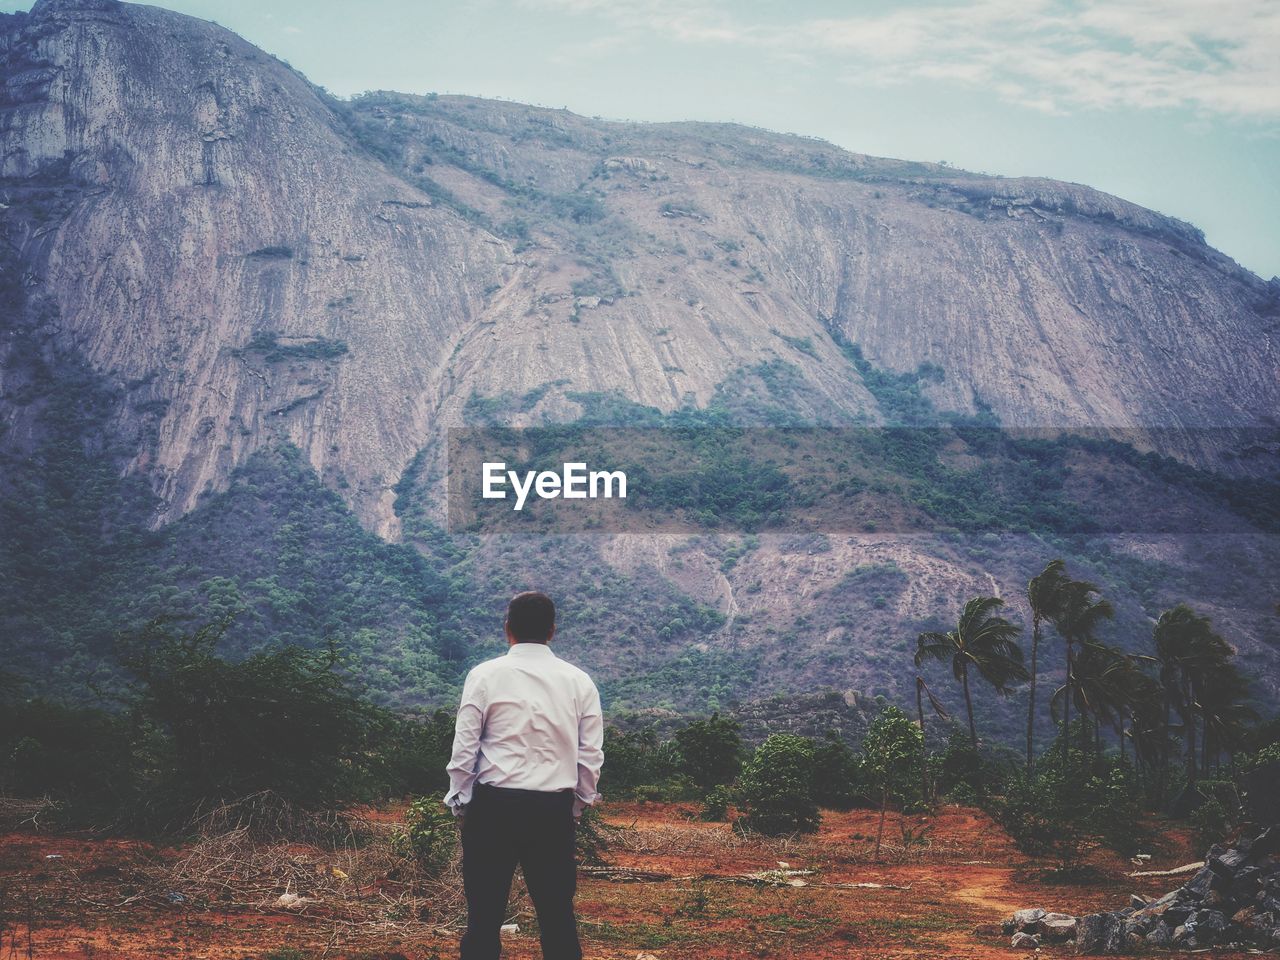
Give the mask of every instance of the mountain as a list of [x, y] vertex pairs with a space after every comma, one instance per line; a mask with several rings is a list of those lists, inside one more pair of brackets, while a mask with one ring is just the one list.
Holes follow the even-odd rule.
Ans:
[[[1076, 184], [980, 176], [945, 166], [854, 155], [823, 142], [727, 124], [622, 124], [508, 102], [384, 93], [337, 101], [283, 63], [212, 23], [114, 0], [39, 0], [30, 12], [0, 17], [0, 145], [5, 321], [0, 356], [10, 638], [27, 669], [70, 681], [108, 657], [110, 631], [158, 611], [242, 611], [230, 637], [240, 645], [341, 634], [361, 656], [365, 677], [391, 702], [440, 702], [484, 648], [503, 597], [533, 581], [567, 599], [565, 647], [606, 678], [617, 704], [682, 706], [831, 685], [907, 698], [906, 645], [976, 590], [1013, 595], [1050, 555], [1065, 554], [1120, 601], [1119, 638], [1136, 646], [1160, 606], [1185, 598], [1209, 612], [1265, 677], [1277, 677], [1276, 534], [1266, 510], [1280, 450], [1273, 438], [1280, 404], [1280, 280], [1263, 281], [1208, 246], [1195, 227]], [[967, 530], [943, 503], [936, 518], [953, 533], [722, 537], [586, 537], [558, 543], [447, 535], [440, 477], [447, 429], [472, 422], [654, 421], [704, 410], [741, 422], [902, 423], [909, 408], [929, 421], [1108, 430], [1122, 444], [1167, 455], [1158, 477], [1129, 454], [1055, 446], [1050, 500], [1126, 514], [1159, 500], [1191, 516], [1243, 516], [1235, 534], [1185, 532], [1076, 537]], [[988, 477], [1020, 475], [1030, 491], [1045, 481], [1016, 445], [983, 459], [954, 437], [926, 463], [883, 457], [878, 470], [913, 490], [1004, 510], [1027, 498]], [[1120, 485], [1089, 472], [1101, 460], [1131, 479]]]

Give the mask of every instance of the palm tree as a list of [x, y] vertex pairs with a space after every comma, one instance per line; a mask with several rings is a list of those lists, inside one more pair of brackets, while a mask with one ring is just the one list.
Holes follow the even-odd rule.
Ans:
[[1055, 693], [1052, 701], [1054, 705], [1070, 696], [1079, 715], [1093, 717], [1096, 752], [1101, 753], [1101, 727], [1106, 723], [1120, 736], [1123, 745], [1123, 724], [1144, 675], [1138, 667], [1136, 658], [1112, 647], [1091, 640], [1082, 643], [1074, 658], [1071, 682], [1060, 687]]
[[1029, 581], [1027, 588], [1027, 598], [1032, 614], [1032, 637], [1030, 671], [1029, 700], [1026, 741], [1026, 763], [1029, 770], [1033, 762], [1038, 652], [1044, 621], [1058, 615], [1061, 603], [1063, 586], [1070, 581], [1066, 574], [1064, 560], [1054, 559], [1048, 563], [1040, 574]]
[[927, 659], [944, 661], [950, 658], [955, 679], [962, 684], [972, 745], [976, 750], [977, 742], [969, 680], [970, 666], [1000, 694], [1008, 694], [1011, 683], [1028, 679], [1022, 652], [1015, 639], [1020, 632], [1020, 627], [993, 613], [1005, 604], [1000, 598], [980, 596], [967, 601], [954, 630], [945, 633], [929, 632], [919, 634], [915, 663], [918, 668]]
[[[1158, 761], [1163, 754], [1160, 737], [1168, 735], [1161, 723], [1161, 718], [1164, 696], [1159, 682], [1143, 669], [1135, 674], [1129, 696], [1129, 738], [1133, 743], [1135, 767], [1143, 781], [1145, 788], [1150, 790], [1145, 778], [1147, 773], [1156, 771]], [[1124, 742], [1122, 736], [1122, 752]]]
[[1065, 764], [1069, 756], [1070, 724], [1070, 710], [1074, 697], [1072, 690], [1074, 683], [1074, 645], [1093, 641], [1095, 632], [1103, 620], [1112, 618], [1114, 614], [1113, 606], [1100, 596], [1099, 587], [1087, 581], [1068, 580], [1059, 587], [1057, 607], [1050, 619], [1066, 643], [1066, 671], [1063, 732], [1063, 759]]
[[[927, 684], [923, 677], [918, 674], [915, 679], [918, 725], [921, 731], [922, 745], [924, 744], [925, 729], [924, 724], [923, 702], [924, 698], [928, 699], [934, 714], [946, 722], [950, 722], [950, 716], [940, 701]], [[928, 765], [928, 755], [926, 750], [922, 749], [921, 754], [921, 776], [922, 796], [927, 799], [932, 795], [929, 788]]]
[[1239, 749], [1249, 725], [1258, 719], [1258, 713], [1248, 705], [1249, 683], [1232, 662], [1224, 661], [1215, 665], [1203, 675], [1198, 694], [1199, 711], [1203, 722], [1201, 769], [1207, 771], [1211, 759], [1217, 769], [1219, 756], [1223, 750], [1232, 753]]
[[[1201, 694], [1214, 671], [1229, 667], [1229, 661], [1234, 652], [1222, 637], [1212, 630], [1210, 618], [1198, 616], [1187, 604], [1179, 604], [1161, 615], [1155, 627], [1153, 636], [1161, 683], [1165, 691], [1165, 726], [1168, 731], [1170, 709], [1176, 711], [1181, 719], [1186, 751], [1186, 766], [1189, 785], [1197, 779], [1196, 749], [1197, 716], [1201, 713]], [[1162, 794], [1167, 771], [1168, 760], [1166, 747], [1161, 779]]]

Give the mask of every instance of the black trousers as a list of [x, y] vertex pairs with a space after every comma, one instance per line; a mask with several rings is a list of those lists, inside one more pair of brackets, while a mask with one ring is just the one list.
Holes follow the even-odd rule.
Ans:
[[466, 809], [462, 832], [464, 890], [468, 907], [468, 925], [461, 943], [461, 960], [496, 960], [501, 954], [500, 934], [516, 864], [520, 865], [538, 918], [544, 960], [582, 960], [573, 903], [576, 888], [574, 792], [547, 792], [507, 789], [477, 783]]

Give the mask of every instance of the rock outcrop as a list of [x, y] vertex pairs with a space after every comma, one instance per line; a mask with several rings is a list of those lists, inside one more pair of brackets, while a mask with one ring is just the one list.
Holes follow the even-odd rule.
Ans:
[[[737, 370], [774, 358], [795, 365], [813, 389], [818, 419], [877, 410], [832, 334], [859, 344], [874, 363], [900, 372], [933, 363], [948, 375], [929, 389], [944, 408], [971, 411], [985, 403], [1008, 424], [1170, 427], [1151, 443], [1196, 462], [1227, 464], [1231, 431], [1280, 408], [1277, 292], [1206, 245], [1193, 227], [1079, 185], [975, 176], [940, 166], [852, 155], [823, 143], [726, 125], [609, 123], [511, 103], [386, 95], [343, 105], [329, 99], [286, 65], [211, 23], [132, 3], [57, 0], [0, 20], [0, 175], [14, 182], [60, 169], [85, 191], [68, 218], [20, 241], [30, 282], [57, 303], [60, 337], [117, 382], [135, 384], [134, 406], [167, 403], [152, 453], [136, 460], [166, 504], [161, 522], [189, 510], [269, 437], [292, 440], [370, 526], [394, 536], [393, 486], [416, 453], [461, 419], [467, 398], [547, 389], [533, 414], [573, 412], [572, 391], [613, 391], [663, 409], [704, 402]], [[245, 347], [259, 334], [340, 341], [348, 350], [328, 362], [296, 353], [271, 363]], [[1231, 469], [1257, 468], [1236, 455]]]
[[1184, 885], [1152, 901], [1135, 895], [1131, 904], [1121, 910], [1088, 915], [1078, 918], [1032, 909], [1018, 911], [1004, 923], [1004, 932], [1012, 937], [1013, 947], [1036, 947], [1042, 942], [1074, 941], [1078, 952], [1086, 955], [1135, 953], [1151, 948], [1197, 950], [1215, 947], [1254, 947], [1266, 950], [1280, 949], [1280, 825], [1254, 831], [1231, 844], [1215, 845], [1208, 853], [1204, 866]]

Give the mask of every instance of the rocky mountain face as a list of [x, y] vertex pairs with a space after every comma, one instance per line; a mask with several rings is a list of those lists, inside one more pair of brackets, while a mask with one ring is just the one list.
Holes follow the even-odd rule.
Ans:
[[[437, 523], [444, 511], [430, 477], [447, 429], [473, 420], [478, 409], [514, 425], [575, 419], [589, 397], [612, 396], [664, 412], [707, 406], [751, 389], [759, 370], [788, 371], [788, 409], [807, 422], [878, 423], [891, 418], [869, 372], [910, 377], [933, 410], [992, 416], [1006, 426], [1140, 428], [1124, 438], [1229, 477], [1272, 476], [1278, 451], [1249, 430], [1275, 426], [1280, 404], [1280, 280], [1262, 281], [1207, 245], [1195, 227], [1073, 183], [978, 176], [942, 166], [853, 155], [822, 142], [729, 125], [613, 123], [501, 101], [378, 94], [339, 103], [279, 61], [214, 25], [158, 9], [104, 0], [39, 0], [30, 13], [0, 16], [0, 220], [15, 298], [0, 347], [0, 446], [17, 458], [39, 445], [46, 402], [31, 399], [31, 366], [16, 359], [19, 326], [45, 350], [75, 357], [117, 392], [103, 429], [116, 440], [118, 473], [144, 480], [155, 498], [147, 524], [161, 529], [221, 495], [255, 454], [288, 443], [369, 530], [390, 541], [406, 539], [443, 565], [442, 552], [405, 528], [406, 503]], [[1023, 537], [959, 543], [934, 537], [757, 538], [744, 546], [697, 538], [597, 538], [573, 547], [625, 580], [716, 612], [704, 635], [670, 630], [644, 669], [673, 669], [683, 656], [736, 664], [766, 656], [748, 675], [735, 665], [726, 692], [775, 692], [789, 685], [856, 685], [902, 695], [899, 646], [971, 591], [1015, 593], [1051, 550], [1067, 550], [1113, 579], [1134, 631], [1166, 600], [1197, 600], [1259, 664], [1274, 664], [1278, 644], [1270, 598], [1246, 589], [1236, 571], [1276, 570], [1274, 537], [1262, 532], [1229, 540], [1128, 536], [1071, 547]], [[499, 542], [465, 544], [466, 575], [499, 597], [520, 577]], [[584, 662], [621, 678], [616, 646], [599, 636], [579, 649]], [[577, 563], [546, 575], [546, 585], [572, 594]], [[685, 707], [709, 696], [704, 682], [679, 697]]]

